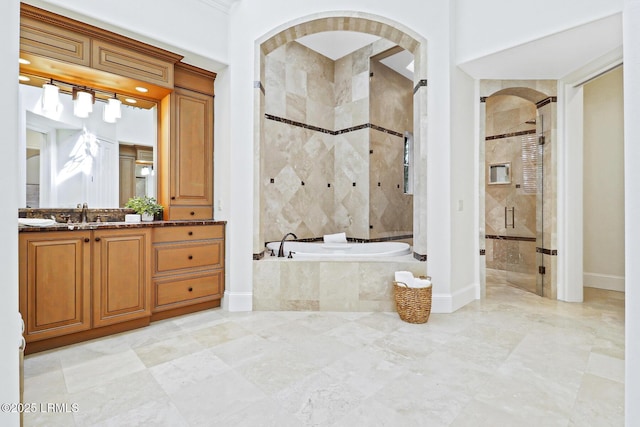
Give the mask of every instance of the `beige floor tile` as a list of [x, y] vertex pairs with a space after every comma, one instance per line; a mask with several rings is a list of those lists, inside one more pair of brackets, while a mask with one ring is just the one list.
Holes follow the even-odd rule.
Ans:
[[401, 321], [395, 312], [329, 312], [291, 311], [231, 313], [216, 309], [156, 322], [145, 328], [29, 356], [25, 360], [25, 401], [77, 404], [77, 413], [25, 413], [25, 426], [214, 426], [426, 426], [623, 426], [624, 420], [624, 294], [586, 288], [584, 304], [557, 302], [505, 285], [502, 277], [488, 272], [487, 298], [471, 303], [452, 314], [432, 314], [427, 323], [415, 325]]

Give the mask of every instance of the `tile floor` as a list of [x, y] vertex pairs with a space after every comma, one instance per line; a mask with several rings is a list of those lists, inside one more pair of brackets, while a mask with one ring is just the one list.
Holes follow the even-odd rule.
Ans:
[[402, 322], [395, 313], [286, 312], [229, 313], [218, 309], [154, 323], [147, 328], [29, 356], [25, 359], [25, 403], [69, 403], [70, 412], [43, 411], [25, 415], [25, 427], [34, 426], [347, 426], [622, 426], [624, 422], [624, 294], [586, 289], [585, 304], [573, 304], [551, 301], [506, 285], [489, 285], [486, 299], [472, 303], [452, 314], [432, 314], [427, 324], [416, 325]]

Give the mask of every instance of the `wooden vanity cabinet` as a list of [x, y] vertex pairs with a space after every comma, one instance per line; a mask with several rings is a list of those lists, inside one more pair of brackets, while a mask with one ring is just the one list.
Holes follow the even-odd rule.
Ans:
[[100, 327], [142, 318], [147, 318], [151, 315], [150, 298], [150, 270], [151, 233], [150, 229], [136, 228], [131, 230], [123, 229], [110, 229], [93, 231], [93, 266], [93, 275], [92, 279], [93, 293], [93, 327]]
[[19, 233], [19, 303], [25, 326], [25, 338], [27, 342], [35, 341], [88, 330], [91, 326], [91, 242], [91, 233], [88, 231], [64, 232], [41, 232]]
[[150, 280], [151, 229], [135, 228], [131, 229], [110, 229], [89, 231], [27, 232], [19, 233], [19, 289], [20, 311], [25, 322], [25, 339], [27, 343], [27, 353], [34, 352], [148, 325], [151, 313]]
[[224, 225], [204, 225], [154, 228], [153, 259], [153, 311], [152, 320], [157, 320], [208, 308], [219, 307], [224, 289]]

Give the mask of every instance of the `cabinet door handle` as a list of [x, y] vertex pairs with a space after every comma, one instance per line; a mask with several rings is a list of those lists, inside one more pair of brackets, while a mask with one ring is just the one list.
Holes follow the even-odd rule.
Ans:
[[191, 232], [190, 230], [188, 233], [189, 236], [192, 236], [193, 234], [192, 230]]
[[101, 240], [100, 237], [96, 237], [95, 240], [97, 242], [99, 242]]
[[89, 238], [85, 238], [84, 241], [84, 242], [88, 242], [91, 240]]
[[196, 212], [192, 211], [191, 210], [190, 215], [194, 216], [196, 214], [194, 213]]
[[193, 290], [192, 286], [191, 288], [190, 286], [188, 289], [189, 292], [192, 292]]
[[171, 200], [175, 200], [176, 198], [177, 197], [173, 196], [172, 195]]
[[192, 254], [191, 256], [190, 254], [188, 257], [189, 260], [192, 260], [193, 258]]

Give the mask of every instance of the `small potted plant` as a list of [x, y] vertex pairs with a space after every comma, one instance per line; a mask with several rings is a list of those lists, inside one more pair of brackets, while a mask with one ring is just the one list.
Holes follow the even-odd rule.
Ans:
[[140, 214], [143, 221], [153, 221], [156, 216], [163, 211], [163, 207], [157, 203], [155, 197], [143, 196], [141, 197], [134, 197], [129, 199], [125, 206], [127, 208], [133, 209], [136, 214]]

